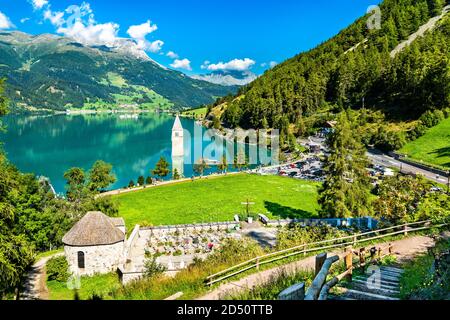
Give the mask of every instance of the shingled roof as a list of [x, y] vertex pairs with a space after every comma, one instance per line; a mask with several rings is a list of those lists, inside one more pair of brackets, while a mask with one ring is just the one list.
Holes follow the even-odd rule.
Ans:
[[65, 245], [74, 246], [87, 246], [108, 245], [117, 243], [125, 240], [125, 236], [115, 225], [117, 222], [100, 212], [88, 212], [80, 221], [76, 223], [68, 233], [63, 237], [62, 241]]

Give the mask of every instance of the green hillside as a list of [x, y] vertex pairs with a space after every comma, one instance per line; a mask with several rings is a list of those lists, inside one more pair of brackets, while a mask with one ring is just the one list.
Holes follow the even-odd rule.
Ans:
[[450, 117], [449, 119], [444, 120], [438, 125], [428, 130], [425, 135], [409, 143], [399, 151], [414, 159], [423, 161], [429, 163], [450, 168]]
[[307, 218], [317, 216], [319, 208], [317, 201], [317, 196], [319, 184], [305, 181], [275, 176], [264, 176], [241, 174], [217, 178], [212, 178], [147, 189], [117, 196], [120, 205], [119, 215], [125, 219], [127, 225], [130, 229], [136, 224], [146, 223], [156, 225], [184, 224], [217, 221], [233, 221], [234, 214], [245, 214], [245, 208], [241, 203], [248, 199], [255, 203], [251, 208], [251, 213], [263, 213], [274, 219], [295, 218]]
[[236, 92], [237, 88], [218, 85], [190, 78], [182, 73], [164, 68], [149, 58], [133, 55], [133, 43], [124, 43], [120, 48], [109, 48], [105, 46], [90, 47], [74, 42], [70, 39], [53, 35], [42, 35], [34, 36], [19, 32], [0, 32], [0, 77], [7, 77], [7, 94], [13, 110], [52, 110], [121, 108], [172, 109], [192, 108], [213, 102], [216, 97], [225, 95], [231, 92]]
[[[447, 2], [443, 0], [386, 0], [380, 5], [382, 13], [381, 29], [369, 29], [367, 25], [370, 14], [361, 18], [330, 40], [307, 52], [300, 54], [268, 71], [252, 83], [241, 89], [238, 95], [239, 99], [226, 99], [227, 108], [220, 119], [229, 127], [260, 128], [267, 127], [278, 128], [283, 132], [289, 124], [294, 124], [298, 127], [302, 127], [304, 118], [315, 114], [319, 111], [334, 112], [350, 107], [360, 109], [363, 104], [367, 108], [384, 111], [390, 119], [415, 120], [428, 109], [441, 108], [450, 105], [450, 46], [450, 20], [449, 15], [438, 23], [434, 31], [417, 40], [391, 59], [391, 53], [396, 46], [415, 32], [432, 17], [439, 15]], [[213, 106], [221, 105], [225, 100], [219, 100]]]

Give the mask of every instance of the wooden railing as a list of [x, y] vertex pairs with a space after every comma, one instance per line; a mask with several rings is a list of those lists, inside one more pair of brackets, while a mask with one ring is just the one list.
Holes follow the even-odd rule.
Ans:
[[[303, 254], [305, 257], [308, 253], [337, 248], [351, 246], [355, 247], [356, 244], [366, 242], [397, 235], [402, 234], [406, 236], [410, 232], [415, 232], [435, 228], [443, 227], [448, 224], [432, 225], [431, 220], [408, 223], [362, 233], [326, 240], [305, 244], [259, 256], [243, 262], [209, 276], [205, 280], [205, 284], [209, 286], [227, 279], [252, 269], [259, 269], [260, 266]], [[413, 228], [412, 226], [418, 226]]]
[[[312, 282], [306, 293], [305, 292], [305, 283], [299, 283], [281, 292], [279, 296], [279, 300], [327, 300], [328, 294], [331, 289], [338, 284], [341, 280], [345, 278], [351, 281], [353, 272], [356, 268], [364, 268], [367, 264], [380, 262], [382, 258], [393, 254], [393, 247], [390, 242], [387, 247], [371, 247], [368, 251], [363, 247], [356, 251], [351, 247], [346, 247], [344, 254], [340, 254], [329, 257], [327, 257], [327, 253], [322, 253], [316, 256], [315, 261], [315, 277]], [[332, 265], [343, 260], [345, 265], [345, 271], [333, 277], [330, 281], [326, 282], [328, 276], [330, 272]], [[354, 255], [358, 256], [358, 260], [355, 264], [353, 260]]]

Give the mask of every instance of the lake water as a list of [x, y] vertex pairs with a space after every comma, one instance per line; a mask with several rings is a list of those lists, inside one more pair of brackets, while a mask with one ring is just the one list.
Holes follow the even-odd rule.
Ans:
[[[172, 164], [171, 154], [172, 150], [171, 137], [171, 132], [175, 117], [165, 114], [140, 114], [137, 119], [125, 118], [117, 114], [95, 114], [93, 115], [63, 115], [41, 116], [10, 115], [1, 119], [7, 130], [5, 133], [0, 133], [0, 141], [4, 142], [4, 148], [10, 161], [22, 171], [44, 176], [50, 178], [51, 182], [58, 193], [65, 193], [65, 181], [63, 177], [64, 172], [72, 167], [80, 167], [88, 170], [96, 160], [103, 160], [112, 164], [117, 181], [110, 189], [122, 188], [127, 185], [131, 179], [136, 182], [139, 175], [148, 176], [162, 155]], [[191, 133], [191, 137], [185, 135], [184, 144], [185, 153], [184, 162], [173, 164], [183, 168], [185, 177], [190, 177], [193, 173], [193, 165], [187, 159], [193, 159], [194, 145], [204, 141], [202, 137], [194, 136], [194, 130], [205, 130], [192, 120], [186, 119], [181, 119], [183, 128]], [[221, 156], [212, 155], [207, 159], [220, 160]], [[200, 148], [204, 148], [208, 144], [204, 142]], [[213, 167], [207, 171], [217, 171]]]

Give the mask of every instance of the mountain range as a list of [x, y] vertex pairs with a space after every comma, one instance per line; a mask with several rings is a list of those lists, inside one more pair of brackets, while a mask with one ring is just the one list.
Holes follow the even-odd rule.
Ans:
[[248, 84], [255, 80], [258, 76], [252, 72], [247, 70], [246, 71], [230, 70], [218, 70], [208, 74], [200, 75], [196, 75], [190, 76], [195, 79], [202, 80], [221, 85], [230, 86], [243, 86]]
[[78, 43], [69, 38], [49, 34], [35, 35], [15, 31], [13, 32], [0, 32], [0, 76], [7, 79], [7, 93], [12, 111], [25, 112], [77, 109], [111, 109], [120, 108], [162, 110], [178, 110], [195, 107], [213, 102], [218, 97], [237, 92], [238, 87], [234, 85], [222, 85], [192, 78], [180, 72], [165, 68], [154, 61], [131, 40], [124, 39], [114, 47], [100, 46], [89, 46]]

